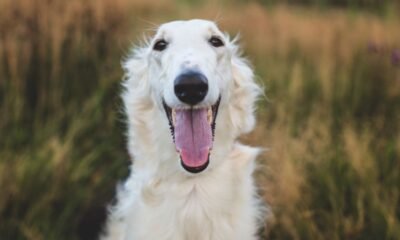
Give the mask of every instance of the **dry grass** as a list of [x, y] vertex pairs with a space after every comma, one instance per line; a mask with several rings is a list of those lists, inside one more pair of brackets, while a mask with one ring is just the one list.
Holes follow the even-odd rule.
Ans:
[[273, 215], [269, 219], [264, 236], [273, 239], [400, 239], [400, 66], [391, 61], [391, 52], [400, 46], [400, 20], [396, 17], [379, 17], [366, 12], [293, 7], [282, 5], [266, 8], [256, 2], [240, 3], [224, 6], [211, 1], [205, 4], [181, 2], [175, 4], [165, 1], [114, 1], [0, 0], [0, 130], [2, 137], [0, 141], [0, 188], [3, 194], [0, 200], [0, 239], [94, 239], [104, 218], [104, 205], [111, 200], [116, 181], [127, 174], [128, 163], [123, 135], [124, 128], [120, 121], [118, 93], [121, 74], [119, 63], [132, 41], [139, 40], [141, 31], [153, 28], [155, 24], [177, 18], [207, 18], [217, 20], [222, 27], [232, 33], [241, 32], [245, 51], [254, 64], [261, 82], [266, 88], [266, 97], [259, 103], [259, 119], [256, 131], [245, 137], [245, 141], [268, 149], [260, 158], [261, 165], [257, 177], [264, 199], [270, 204]]

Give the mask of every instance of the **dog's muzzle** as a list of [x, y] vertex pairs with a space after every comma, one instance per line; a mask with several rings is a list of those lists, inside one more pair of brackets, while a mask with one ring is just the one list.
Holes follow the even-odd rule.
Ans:
[[187, 108], [170, 108], [164, 101], [163, 104], [169, 123], [173, 140], [174, 141], [176, 150], [180, 157], [182, 167], [187, 171], [191, 173], [199, 173], [206, 169], [209, 164], [210, 153], [213, 145], [217, 115], [220, 101], [220, 96], [214, 105], [208, 107], [194, 108], [193, 107]]

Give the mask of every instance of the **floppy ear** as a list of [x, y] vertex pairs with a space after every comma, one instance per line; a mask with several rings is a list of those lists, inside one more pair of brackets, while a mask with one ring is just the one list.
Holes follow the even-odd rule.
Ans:
[[255, 102], [257, 98], [261, 93], [261, 89], [254, 80], [254, 75], [253, 71], [246, 60], [238, 55], [238, 54], [235, 48], [233, 53], [231, 62], [233, 82], [231, 86], [233, 88], [231, 98], [231, 104], [229, 104], [229, 109], [231, 120], [234, 126], [238, 130], [238, 134], [250, 132], [254, 128], [255, 122], [254, 109], [255, 111]]
[[141, 48], [135, 48], [130, 56], [123, 63], [123, 68], [125, 72], [123, 84], [124, 90], [122, 94], [122, 98], [124, 103], [125, 110], [128, 116], [128, 120], [135, 120], [133, 119], [129, 119], [135, 117], [133, 113], [136, 112], [145, 110], [152, 106], [149, 77], [149, 65], [147, 55], [147, 47]]
[[122, 66], [125, 72], [123, 86], [125, 90], [123, 97], [128, 93], [132, 92], [133, 93], [141, 95], [147, 95], [150, 89], [150, 85], [148, 79], [148, 63], [146, 51], [147, 50], [144, 46], [143, 48], [134, 48], [132, 52], [128, 57], [123, 63]]
[[152, 141], [149, 136], [148, 119], [153, 119], [152, 110], [154, 105], [151, 96], [149, 65], [147, 55], [146, 48], [136, 48], [123, 64], [123, 68], [125, 72], [124, 79], [122, 84], [124, 89], [121, 96], [123, 101], [124, 111], [127, 117], [128, 135], [128, 149], [131, 156], [135, 158], [140, 152], [143, 146], [150, 144]]

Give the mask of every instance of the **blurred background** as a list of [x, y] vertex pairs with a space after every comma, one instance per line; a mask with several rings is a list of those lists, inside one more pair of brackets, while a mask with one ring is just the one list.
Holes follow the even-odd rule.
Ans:
[[125, 145], [123, 117], [119, 95], [122, 72], [120, 63], [133, 43], [140, 43], [143, 33], [150, 35], [157, 24], [176, 19], [205, 18], [218, 21], [221, 27], [232, 35], [241, 33], [241, 41], [245, 54], [254, 65], [259, 82], [265, 86], [266, 97], [260, 100], [258, 107], [258, 124], [256, 130], [241, 140], [270, 149], [259, 158], [260, 166], [256, 174], [261, 194], [271, 209], [266, 225], [260, 232], [261, 239], [400, 239], [400, 2], [389, 0], [254, 0], [214, 1], [186, 0], [172, 1], [158, 0], [0, 0], [0, 240], [29, 240], [87, 240], [96, 239], [106, 216], [105, 206], [112, 201], [116, 184], [127, 176], [130, 162]]

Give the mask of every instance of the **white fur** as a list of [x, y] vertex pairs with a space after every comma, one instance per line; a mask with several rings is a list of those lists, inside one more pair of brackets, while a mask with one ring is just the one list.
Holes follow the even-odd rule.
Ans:
[[[122, 96], [127, 116], [129, 153], [134, 160], [129, 178], [118, 190], [117, 204], [110, 209], [110, 215], [102, 240], [251, 240], [255, 239], [261, 210], [252, 176], [254, 164], [258, 149], [242, 145], [236, 142], [237, 136], [250, 131], [254, 127], [255, 121], [253, 113], [255, 100], [260, 91], [253, 78], [253, 72], [244, 59], [240, 57], [234, 41], [230, 41], [227, 35], [222, 34], [214, 23], [206, 20], [192, 20], [188, 21], [175, 21], [161, 25], [152, 40], [144, 47], [135, 49], [124, 65], [126, 73], [125, 90]], [[188, 68], [196, 68], [208, 78], [209, 91], [201, 106], [211, 106], [221, 95], [221, 100], [216, 125], [215, 138], [208, 168], [199, 174], [190, 174], [181, 167], [169, 129], [168, 121], [162, 105], [162, 99], [173, 108], [186, 107], [174, 96], [173, 81], [178, 74]], [[169, 43], [166, 50], [160, 52], [152, 49], [153, 44], [160, 38], [166, 39]], [[224, 42], [226, 46], [215, 48], [208, 41], [211, 36], [219, 36]]]

